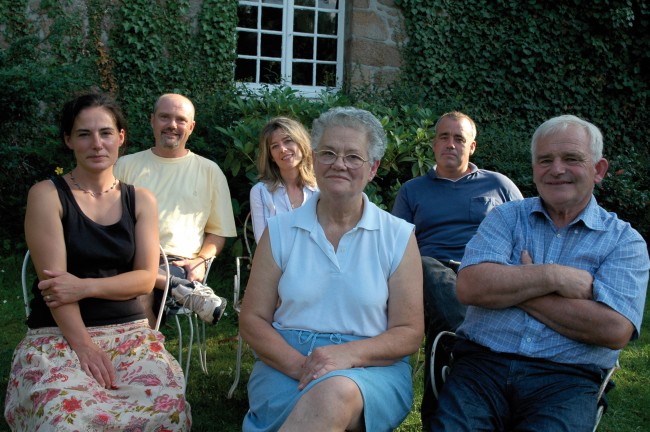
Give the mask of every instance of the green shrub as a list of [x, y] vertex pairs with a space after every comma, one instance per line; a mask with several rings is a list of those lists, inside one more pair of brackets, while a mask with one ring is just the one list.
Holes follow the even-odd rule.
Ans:
[[[648, 238], [650, 231], [650, 177], [646, 176], [650, 162], [648, 104], [650, 77], [650, 9], [636, 0], [554, 2], [550, 1], [474, 0], [395, 0], [403, 9], [408, 36], [402, 78], [390, 87], [351, 87], [336, 95], [324, 93], [317, 99], [306, 99], [287, 87], [255, 94], [233, 87], [237, 4], [230, 0], [113, 1], [107, 0], [33, 2], [0, 0], [0, 102], [4, 109], [0, 150], [4, 173], [0, 180], [0, 235], [3, 251], [23, 246], [22, 222], [27, 191], [33, 183], [51, 176], [59, 168], [67, 171], [73, 162], [71, 153], [62, 151], [55, 125], [60, 104], [74, 93], [93, 87], [114, 93], [128, 114], [132, 152], [152, 146], [149, 116], [156, 98], [165, 91], [187, 94], [195, 103], [197, 126], [189, 144], [194, 151], [216, 161], [228, 175], [235, 214], [241, 225], [248, 210], [248, 192], [256, 177], [255, 158], [259, 130], [269, 117], [281, 114], [294, 117], [310, 128], [312, 120], [331, 106], [354, 105], [372, 111], [387, 129], [389, 145], [377, 175], [366, 191], [375, 203], [389, 210], [402, 183], [415, 176], [424, 174], [434, 163], [430, 144], [434, 120], [443, 112], [460, 109], [473, 117], [478, 126], [478, 147], [473, 159], [480, 167], [499, 171], [511, 177], [526, 196], [535, 195], [528, 152], [529, 140], [536, 126], [553, 115], [570, 112], [591, 120], [603, 130], [611, 172], [595, 193], [603, 206], [629, 221]], [[242, 245], [233, 241], [234, 254]]]
[[476, 160], [482, 166], [504, 172], [512, 178], [527, 196], [535, 194], [525, 156], [533, 130], [546, 119], [562, 114], [574, 114], [593, 122], [602, 130], [605, 140], [605, 157], [611, 161], [610, 176], [595, 191], [601, 204], [630, 222], [648, 238], [650, 234], [650, 200], [647, 192], [650, 188], [650, 178], [647, 174], [650, 161], [650, 148], [647, 144], [650, 86], [650, 9], [644, 0], [579, 0], [561, 2], [549, 0], [522, 1], [508, 0], [395, 0], [404, 12], [406, 30], [410, 40], [404, 51], [405, 63], [399, 91], [394, 92], [443, 111], [457, 109], [465, 112], [475, 120], [479, 130]]

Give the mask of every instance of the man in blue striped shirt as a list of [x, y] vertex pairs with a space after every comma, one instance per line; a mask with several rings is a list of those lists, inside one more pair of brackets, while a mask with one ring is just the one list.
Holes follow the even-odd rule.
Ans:
[[442, 391], [431, 430], [552, 430], [591, 431], [595, 422], [597, 394], [603, 371], [615, 364], [620, 350], [640, 333], [650, 266], [647, 247], [642, 237], [628, 224], [597, 205], [592, 188], [605, 177], [609, 163], [602, 157], [602, 135], [595, 125], [573, 116], [561, 116], [549, 120], [538, 128], [531, 141], [533, 176], [540, 197], [505, 203], [489, 213], [466, 248], [457, 280], [457, 295], [462, 303], [469, 305], [465, 319], [456, 333], [463, 339], [455, 345], [453, 369]]

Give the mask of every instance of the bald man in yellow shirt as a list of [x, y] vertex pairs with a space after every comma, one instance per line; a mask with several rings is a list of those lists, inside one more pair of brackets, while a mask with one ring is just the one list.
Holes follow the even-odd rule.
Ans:
[[[206, 261], [218, 255], [223, 249], [226, 237], [236, 237], [236, 231], [229, 189], [225, 175], [216, 163], [198, 155], [186, 148], [186, 144], [195, 126], [194, 116], [195, 110], [191, 100], [179, 94], [163, 94], [156, 102], [150, 120], [155, 140], [155, 146], [147, 150], [121, 157], [114, 167], [115, 176], [126, 183], [146, 188], [153, 192], [158, 202], [160, 241], [170, 261], [172, 273], [171, 296], [178, 302], [193, 310], [207, 323], [216, 323], [225, 310], [226, 300], [215, 295], [213, 291], [200, 283], [205, 275]], [[143, 299], [150, 323], [154, 323], [166, 277], [162, 273], [157, 280], [154, 295]]]

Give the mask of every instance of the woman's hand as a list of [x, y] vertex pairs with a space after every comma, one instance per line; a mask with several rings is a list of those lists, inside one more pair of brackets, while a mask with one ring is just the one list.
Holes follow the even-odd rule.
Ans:
[[112, 364], [107, 354], [103, 351], [95, 344], [91, 342], [75, 348], [74, 350], [78, 357], [80, 362], [81, 368], [88, 376], [93, 378], [103, 387], [107, 389], [115, 389], [115, 372]]
[[55, 308], [65, 304], [75, 303], [84, 298], [83, 280], [67, 272], [59, 271], [43, 270], [43, 273], [50, 278], [39, 282], [38, 287], [46, 303], [49, 308]]
[[329, 372], [335, 370], [348, 369], [354, 367], [352, 356], [345, 344], [340, 345], [332, 345], [316, 348], [311, 354], [307, 356], [302, 368], [302, 374], [299, 381], [298, 389], [301, 390], [309, 384], [313, 380], [320, 378]]

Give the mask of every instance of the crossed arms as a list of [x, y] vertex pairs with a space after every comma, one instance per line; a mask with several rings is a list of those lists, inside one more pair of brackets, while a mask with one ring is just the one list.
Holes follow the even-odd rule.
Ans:
[[534, 265], [527, 251], [522, 251], [522, 265], [514, 266], [486, 262], [466, 267], [460, 271], [457, 280], [457, 294], [461, 303], [491, 309], [500, 309], [515, 306], [520, 308], [538, 320], [559, 333], [569, 338], [580, 342], [607, 347], [614, 350], [623, 348], [629, 341], [634, 331], [633, 325], [627, 318], [603, 303], [593, 300], [593, 277], [588, 271], [556, 264]]

